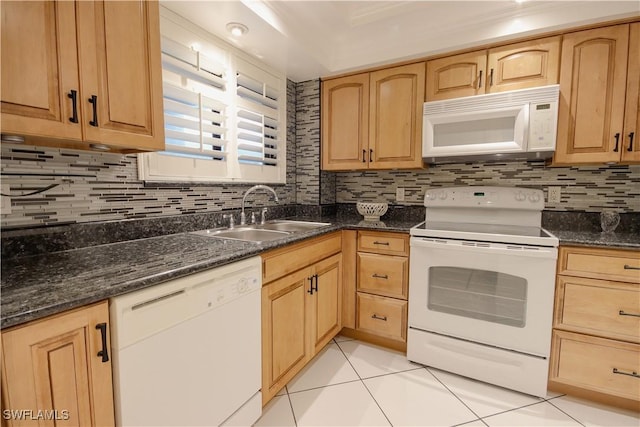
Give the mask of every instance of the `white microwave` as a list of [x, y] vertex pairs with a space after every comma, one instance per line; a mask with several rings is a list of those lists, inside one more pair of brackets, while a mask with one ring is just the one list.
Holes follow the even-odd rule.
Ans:
[[555, 150], [558, 112], [559, 84], [540, 87], [424, 103], [422, 154], [425, 163], [437, 163], [458, 162], [477, 159], [498, 159], [502, 158], [541, 159], [550, 158]]

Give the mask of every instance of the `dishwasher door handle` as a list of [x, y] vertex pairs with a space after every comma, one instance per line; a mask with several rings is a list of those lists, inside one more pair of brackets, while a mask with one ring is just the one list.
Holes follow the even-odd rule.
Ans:
[[97, 356], [102, 358], [101, 362], [105, 363], [109, 361], [108, 349], [107, 340], [107, 324], [104, 322], [96, 325], [95, 329], [100, 330], [101, 336], [101, 341], [102, 349], [97, 354]]

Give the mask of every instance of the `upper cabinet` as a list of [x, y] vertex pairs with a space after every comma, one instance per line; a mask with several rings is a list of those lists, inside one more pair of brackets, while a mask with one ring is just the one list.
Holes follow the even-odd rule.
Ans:
[[322, 169], [329, 170], [419, 168], [422, 167], [421, 149], [422, 109], [424, 99], [425, 63], [417, 63], [351, 76], [323, 81], [322, 86]]
[[558, 83], [558, 73], [560, 53], [560, 37], [558, 36], [514, 44], [431, 60], [427, 62], [426, 100], [431, 101], [505, 91], [554, 84]]
[[557, 145], [554, 161], [555, 165], [572, 164], [631, 162], [640, 160], [640, 153], [637, 142], [637, 134], [640, 75], [639, 55], [640, 45], [640, 23], [634, 23], [578, 32], [566, 35], [563, 40], [560, 82], [560, 101], [558, 123]]
[[107, 149], [119, 152], [159, 150], [164, 148], [162, 81], [160, 58], [159, 12], [157, 1], [134, 1], [110, 2], [93, 1], [89, 2], [46, 1], [40, 2], [4, 1], [2, 5], [2, 60], [1, 81], [2, 119], [1, 130], [4, 136], [22, 136], [28, 143], [86, 149]]

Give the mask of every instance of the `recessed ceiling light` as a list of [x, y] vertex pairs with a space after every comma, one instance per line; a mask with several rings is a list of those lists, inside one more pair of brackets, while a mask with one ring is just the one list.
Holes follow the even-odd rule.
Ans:
[[243, 25], [244, 24], [233, 22], [231, 22], [226, 25], [227, 32], [228, 30], [233, 36], [238, 37], [242, 36], [248, 32], [248, 30], [247, 26]]

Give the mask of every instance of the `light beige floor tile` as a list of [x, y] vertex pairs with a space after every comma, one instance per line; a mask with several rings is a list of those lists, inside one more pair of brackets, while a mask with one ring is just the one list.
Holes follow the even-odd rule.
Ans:
[[287, 427], [296, 425], [290, 403], [288, 397], [286, 396], [275, 396], [263, 409], [262, 416], [254, 425], [257, 427], [270, 426]]
[[357, 372], [362, 378], [366, 378], [409, 370], [422, 368], [422, 366], [408, 361], [405, 354], [395, 351], [357, 341], [347, 341], [338, 343]]
[[483, 421], [492, 427], [496, 426], [517, 427], [545, 426], [554, 427], [568, 426], [577, 427], [581, 425], [570, 417], [546, 401], [540, 403], [489, 417], [483, 419]]
[[287, 388], [290, 393], [330, 385], [357, 380], [360, 379], [336, 343], [331, 343], [326, 346], [296, 377], [288, 383]]
[[418, 369], [363, 380], [365, 384], [386, 415], [394, 426], [451, 426], [472, 421], [478, 418], [425, 369]]
[[388, 422], [384, 415], [361, 381], [358, 381], [289, 394], [298, 426], [389, 426]]
[[640, 426], [640, 414], [627, 410], [612, 407], [567, 396], [563, 396], [550, 401], [551, 404], [559, 408], [583, 424], [588, 427], [597, 426], [609, 427], [613, 426], [620, 427], [636, 427]]

